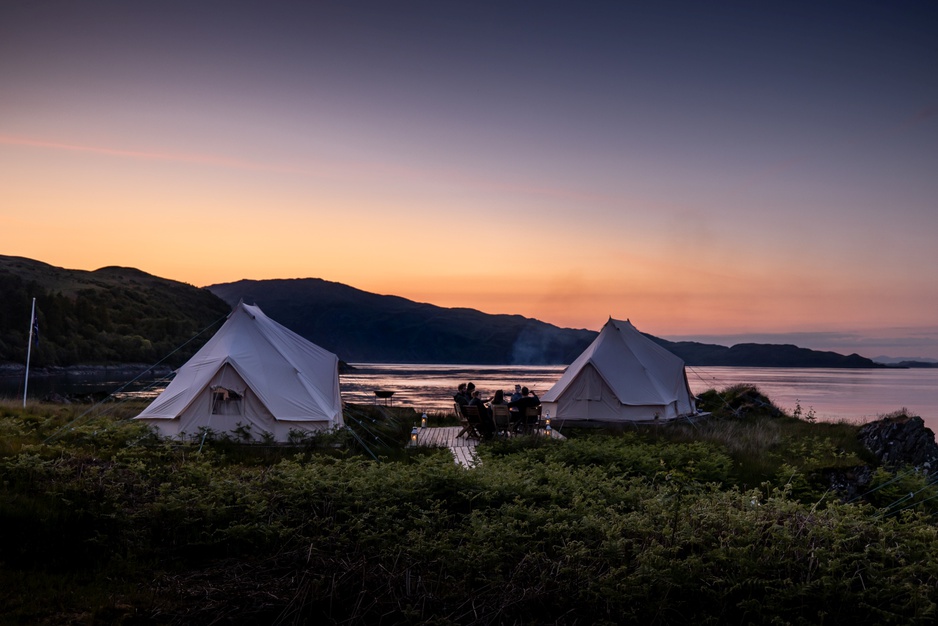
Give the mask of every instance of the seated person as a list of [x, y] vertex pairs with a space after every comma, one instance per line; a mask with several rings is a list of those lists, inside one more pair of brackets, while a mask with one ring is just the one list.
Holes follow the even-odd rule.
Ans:
[[515, 402], [521, 399], [522, 397], [521, 391], [522, 387], [520, 384], [516, 384], [513, 392], [510, 397], [509, 407], [511, 418], [512, 423], [516, 423], [519, 422], [519, 409], [516, 407], [512, 407], [510, 403]]
[[480, 422], [477, 428], [484, 439], [490, 439], [494, 435], [495, 427], [491, 411], [485, 404], [481, 397], [481, 392], [476, 390], [472, 394], [472, 398], [469, 402], [469, 406], [474, 406], [478, 408], [480, 418]]
[[453, 397], [455, 403], [461, 406], [465, 406], [469, 404], [470, 398], [467, 392], [467, 385], [464, 383], [460, 383], [458, 387], [457, 393]]
[[524, 413], [527, 408], [535, 408], [540, 405], [540, 401], [537, 395], [530, 392], [526, 386], [521, 389], [521, 398], [516, 401], [509, 402], [508, 405], [510, 409], [515, 408], [518, 412], [518, 421], [521, 422], [524, 416]]
[[497, 390], [494, 395], [489, 402], [489, 405], [502, 405], [507, 404], [505, 399], [503, 390]]
[[516, 384], [514, 391], [511, 396], [509, 400], [513, 402], [521, 399], [522, 395], [521, 391], [522, 389], [521, 384]]

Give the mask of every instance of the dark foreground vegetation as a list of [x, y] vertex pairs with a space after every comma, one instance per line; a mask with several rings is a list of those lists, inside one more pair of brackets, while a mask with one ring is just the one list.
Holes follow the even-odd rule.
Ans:
[[564, 430], [566, 441], [522, 437], [480, 446], [481, 466], [468, 470], [456, 465], [447, 451], [404, 448], [414, 415], [406, 411], [356, 407], [352, 430], [286, 447], [247, 446], [209, 436], [190, 445], [169, 445], [126, 418], [141, 407], [106, 406], [106, 411], [48, 405], [0, 406], [0, 614], [6, 623], [57, 624], [744, 624], [933, 623], [938, 599], [938, 492], [924, 475], [905, 468], [874, 468], [870, 488], [849, 502], [830, 488], [829, 476], [875, 463], [856, 442], [857, 427], [785, 416], [757, 394], [736, 388], [705, 396], [717, 415], [706, 422], [610, 432]]

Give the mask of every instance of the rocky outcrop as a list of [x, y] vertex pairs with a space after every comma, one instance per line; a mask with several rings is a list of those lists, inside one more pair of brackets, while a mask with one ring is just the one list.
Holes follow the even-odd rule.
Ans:
[[[900, 466], [912, 466], [926, 475], [938, 476], [938, 445], [933, 431], [925, 426], [923, 419], [900, 411], [863, 425], [858, 432], [858, 439], [878, 460], [878, 465], [894, 469]], [[872, 484], [874, 469], [866, 464], [854, 467], [825, 469], [821, 472], [826, 482], [842, 501], [849, 502], [862, 497]]]
[[753, 385], [745, 384], [740, 384], [728, 387], [721, 392], [711, 389], [701, 393], [697, 399], [697, 408], [702, 411], [709, 412], [718, 417], [730, 417], [739, 419], [759, 416], [780, 417], [784, 415], [783, 411], [773, 404], [770, 399]]
[[865, 464], [856, 467], [840, 468], [832, 468], [824, 469], [821, 473], [827, 485], [835, 492], [843, 502], [849, 502], [861, 497], [868, 489], [873, 479], [873, 469]]
[[913, 466], [929, 474], [938, 474], [938, 445], [933, 431], [926, 427], [921, 417], [909, 415], [904, 412], [900, 412], [863, 425], [858, 434], [861, 443], [877, 457], [883, 465], [896, 465], [905, 464]]

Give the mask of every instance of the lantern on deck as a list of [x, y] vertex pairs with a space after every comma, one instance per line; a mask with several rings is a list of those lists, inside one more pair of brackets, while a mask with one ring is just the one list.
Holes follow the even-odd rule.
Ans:
[[427, 428], [427, 426], [428, 418], [426, 413], [425, 411], [422, 415], [421, 420], [421, 429], [423, 429]]
[[418, 430], [416, 426], [414, 426], [411, 432], [410, 445], [415, 446], [417, 445], [418, 437]]

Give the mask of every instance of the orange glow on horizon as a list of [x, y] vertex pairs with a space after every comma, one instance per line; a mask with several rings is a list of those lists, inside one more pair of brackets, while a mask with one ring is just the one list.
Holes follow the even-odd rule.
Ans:
[[[458, 277], [389, 274], [367, 273], [368, 264], [334, 263], [328, 271], [313, 271], [303, 263], [285, 264], [279, 257], [263, 260], [275, 250], [265, 247], [242, 259], [222, 254], [213, 246], [198, 257], [168, 254], [161, 250], [141, 250], [136, 240], [128, 237], [122, 244], [110, 243], [105, 247], [91, 246], [79, 254], [72, 245], [75, 233], [68, 228], [49, 227], [40, 241], [32, 242], [27, 249], [4, 250], [4, 254], [23, 256], [70, 269], [92, 270], [111, 265], [132, 266], [154, 275], [199, 286], [247, 279], [258, 280], [281, 278], [320, 278], [378, 294], [398, 296], [443, 307], [468, 307], [492, 314], [516, 314], [564, 327], [598, 330], [608, 318], [630, 319], [640, 330], [657, 335], [725, 334], [752, 332], [808, 331], [831, 330], [845, 325], [856, 328], [871, 326], [864, 312], [850, 304], [855, 298], [848, 293], [815, 294], [814, 306], [807, 308], [795, 296], [804, 295], [804, 288], [795, 276], [788, 287], [776, 284], [777, 293], [756, 300], [746, 293], [726, 293], [710, 282], [674, 291], [667, 285], [667, 273], [658, 277], [660, 284], [654, 285], [654, 275], [649, 274], [640, 283], [614, 282], [614, 276], [575, 277], [564, 280], [523, 275]], [[918, 319], [893, 315], [888, 322], [903, 325], [922, 324]], [[196, 232], [184, 245], [195, 249], [202, 243]], [[840, 326], [821, 322], [820, 312], [838, 319]], [[0, 226], [10, 222], [0, 219]]]
[[[921, 308], [900, 306], [915, 290], [915, 282], [901, 286], [881, 264], [860, 275], [847, 263], [822, 265], [809, 254], [782, 256], [749, 246], [722, 244], [715, 238], [706, 246], [694, 246], [695, 227], [657, 235], [656, 230], [666, 226], [642, 214], [599, 226], [581, 220], [557, 229], [561, 205], [546, 204], [551, 212], [534, 219], [546, 197], [565, 197], [562, 187], [534, 189], [532, 198], [501, 198], [491, 206], [478, 207], [477, 188], [465, 198], [451, 197], [449, 187], [410, 194], [384, 193], [386, 181], [367, 189], [349, 188], [354, 175], [337, 182], [268, 174], [296, 174], [298, 170], [205, 155], [113, 149], [0, 135], [0, 161], [13, 184], [4, 186], [2, 200], [13, 212], [0, 216], [2, 232], [13, 234], [2, 253], [28, 257], [67, 268], [91, 270], [110, 265], [131, 266], [162, 277], [202, 286], [245, 279], [322, 278], [376, 293], [393, 295], [445, 307], [467, 307], [494, 314], [516, 314], [565, 327], [599, 330], [608, 317], [631, 319], [641, 330], [659, 335], [788, 331], [922, 323]], [[867, 281], [881, 270], [880, 289], [871, 297]], [[55, 186], [45, 185], [48, 168], [59, 168]], [[179, 163], [213, 166], [215, 170], [181, 169]], [[115, 157], [115, 164], [79, 156]], [[13, 149], [40, 148], [35, 154]], [[598, 200], [574, 195], [566, 199]]]

